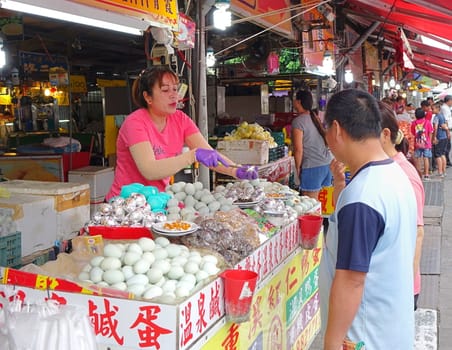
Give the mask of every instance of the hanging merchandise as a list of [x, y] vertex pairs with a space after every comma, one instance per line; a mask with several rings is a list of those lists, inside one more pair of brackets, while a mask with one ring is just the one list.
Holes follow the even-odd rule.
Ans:
[[196, 23], [187, 16], [182, 13], [179, 13], [179, 19], [178, 17], [179, 27], [179, 31], [175, 33], [175, 37], [174, 46], [181, 50], [193, 49], [195, 45], [195, 39]]
[[279, 58], [278, 54], [274, 51], [272, 51], [267, 58], [267, 70], [268, 74], [279, 74]]
[[3, 307], [0, 311], [0, 342], [3, 350], [31, 350], [62, 349], [97, 350], [96, 338], [86, 311], [77, 306], [63, 305], [58, 304], [55, 300], [49, 299], [45, 302], [40, 304], [28, 303], [21, 298], [15, 291], [11, 290], [11, 294], [0, 300]]

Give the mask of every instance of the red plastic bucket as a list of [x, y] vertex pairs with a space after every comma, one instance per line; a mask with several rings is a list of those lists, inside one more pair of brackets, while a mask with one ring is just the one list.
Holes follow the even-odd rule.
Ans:
[[256, 285], [258, 274], [252, 271], [246, 270], [234, 270], [232, 269], [224, 271], [221, 275], [224, 281], [224, 290], [225, 304], [226, 320], [237, 323], [250, 321], [249, 320], [250, 309]]
[[318, 215], [309, 214], [305, 214], [298, 217], [299, 224], [301, 236], [301, 244], [304, 249], [312, 249], [316, 246], [320, 231], [323, 221], [323, 217]]

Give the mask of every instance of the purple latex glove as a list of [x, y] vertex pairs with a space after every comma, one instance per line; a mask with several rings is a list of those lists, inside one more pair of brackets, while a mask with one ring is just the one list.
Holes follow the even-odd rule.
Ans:
[[247, 179], [249, 180], [253, 180], [258, 178], [258, 172], [256, 167], [254, 166], [244, 165], [237, 169], [236, 173], [236, 177], [239, 179], [243, 180]]
[[196, 160], [201, 163], [207, 167], [217, 167], [220, 163], [226, 167], [228, 167], [228, 163], [223, 159], [217, 151], [209, 149], [206, 149], [198, 148], [195, 153]]

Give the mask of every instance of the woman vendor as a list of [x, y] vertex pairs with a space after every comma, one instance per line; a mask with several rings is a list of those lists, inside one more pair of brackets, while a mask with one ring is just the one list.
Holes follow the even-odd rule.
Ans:
[[[133, 101], [139, 108], [127, 116], [119, 131], [116, 144], [117, 154], [114, 181], [106, 197], [107, 200], [120, 194], [122, 186], [134, 183], [157, 187], [160, 191], [164, 191], [170, 177], [196, 161], [218, 172], [240, 179], [252, 179], [257, 178], [257, 172], [254, 167], [245, 166], [237, 167], [229, 167], [230, 161], [213, 149], [204, 138], [195, 124], [186, 114], [176, 108], [178, 100], [178, 76], [166, 66], [156, 66], [149, 69], [145, 69], [134, 82], [132, 89]], [[182, 153], [182, 149], [185, 144], [190, 151]]]

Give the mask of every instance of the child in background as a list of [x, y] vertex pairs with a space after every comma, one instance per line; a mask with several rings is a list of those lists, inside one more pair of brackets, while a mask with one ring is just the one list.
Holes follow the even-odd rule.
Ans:
[[431, 121], [426, 119], [426, 112], [421, 108], [417, 108], [415, 111], [416, 120], [411, 123], [411, 132], [415, 139], [414, 146], [414, 154], [415, 164], [418, 171], [423, 174], [423, 179], [427, 181], [430, 179], [430, 162], [429, 160], [432, 156], [432, 142], [431, 142], [433, 131], [433, 127]]

